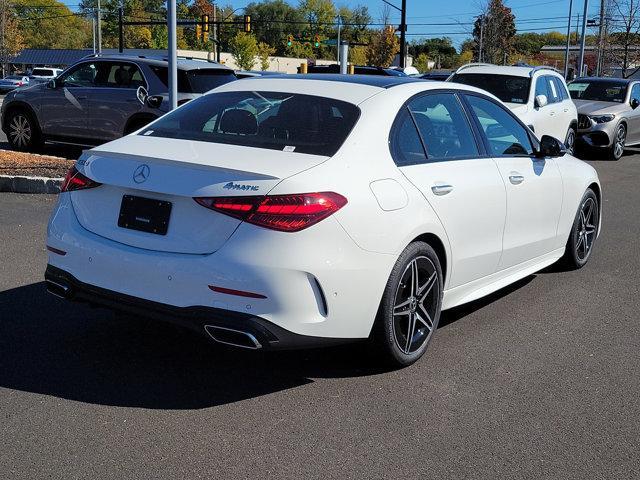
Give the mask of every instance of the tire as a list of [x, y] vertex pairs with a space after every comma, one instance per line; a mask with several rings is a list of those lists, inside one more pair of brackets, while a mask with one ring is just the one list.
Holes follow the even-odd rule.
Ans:
[[599, 217], [600, 210], [597, 197], [592, 189], [587, 189], [580, 203], [573, 223], [563, 259], [563, 263], [571, 269], [578, 269], [583, 267], [588, 262], [597, 238], [600, 218]]
[[[386, 363], [394, 367], [405, 367], [417, 361], [424, 353], [438, 324], [442, 305], [443, 277], [439, 258], [431, 246], [424, 242], [414, 242], [403, 251], [396, 263], [387, 282], [374, 327], [373, 340], [376, 349]], [[418, 281], [414, 282], [416, 273]], [[416, 287], [419, 293], [416, 295]]]
[[609, 154], [609, 158], [616, 161], [620, 159], [623, 155], [626, 142], [627, 129], [625, 124], [620, 124], [616, 129], [614, 136], [613, 143], [610, 149]]
[[38, 150], [42, 145], [42, 138], [40, 129], [37, 122], [31, 113], [24, 109], [16, 109], [8, 113], [6, 122], [7, 136], [7, 140], [13, 150], [29, 152]]
[[575, 145], [577, 137], [577, 132], [575, 128], [573, 127], [569, 127], [565, 141], [565, 146], [568, 154], [573, 155], [575, 154], [576, 148], [575, 150]]

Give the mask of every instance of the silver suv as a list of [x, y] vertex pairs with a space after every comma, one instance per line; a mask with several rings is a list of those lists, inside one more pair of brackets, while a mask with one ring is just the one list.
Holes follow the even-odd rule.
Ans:
[[[9, 93], [2, 104], [1, 117], [2, 127], [12, 148], [24, 151], [37, 150], [45, 141], [49, 142], [92, 146], [112, 140], [137, 130], [167, 112], [169, 108], [167, 93], [168, 64], [166, 59], [123, 55], [91, 55], [70, 67], [56, 78], [43, 83]], [[178, 103], [181, 104], [218, 86], [236, 79], [233, 70], [217, 63], [200, 60], [180, 58], [178, 62]]]

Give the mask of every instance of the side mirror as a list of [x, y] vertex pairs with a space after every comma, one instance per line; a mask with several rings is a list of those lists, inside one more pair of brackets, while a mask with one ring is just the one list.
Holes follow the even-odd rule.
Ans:
[[548, 104], [548, 100], [546, 95], [537, 95], [534, 101], [536, 109], [537, 108], [541, 108], [547, 105]]
[[566, 148], [563, 142], [555, 138], [548, 135], [543, 135], [540, 141], [540, 145], [538, 151], [536, 152], [536, 156], [541, 158], [546, 157], [560, 157], [566, 155]]
[[147, 96], [146, 100], [146, 104], [151, 108], [152, 108], [156, 109], [160, 107], [163, 101], [163, 97], [160, 95], [153, 95], [151, 96]]
[[144, 87], [140, 86], [139, 86], [136, 91], [136, 96], [139, 102], [143, 105], [145, 105], [147, 101], [148, 96], [148, 92], [147, 91]]
[[52, 79], [48, 81], [46, 85], [48, 89], [56, 89], [58, 86], [59, 82], [56, 82], [56, 79]]
[[640, 100], [633, 98], [630, 103], [631, 108], [635, 110], [639, 105], [640, 107]]

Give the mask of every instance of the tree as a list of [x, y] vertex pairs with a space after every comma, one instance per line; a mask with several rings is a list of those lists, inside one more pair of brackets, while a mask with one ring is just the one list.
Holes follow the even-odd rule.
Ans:
[[20, 35], [26, 48], [83, 48], [89, 45], [91, 36], [91, 24], [80, 15], [75, 14], [64, 4], [56, 0], [42, 0], [35, 3], [31, 0], [15, 0], [14, 5], [15, 17]]
[[255, 36], [241, 31], [236, 34], [236, 36], [230, 41], [230, 52], [238, 67], [244, 70], [251, 70], [254, 66], [256, 57], [258, 54], [258, 45]]
[[436, 63], [436, 68], [452, 68], [457, 62], [458, 54], [450, 38], [446, 37], [442, 37], [440, 38], [434, 38], [412, 43], [409, 46], [409, 53], [416, 58], [423, 53], [425, 54]]
[[260, 67], [263, 71], [268, 69], [270, 65], [269, 57], [275, 53], [275, 49], [269, 45], [263, 42], [259, 42], [257, 46], [259, 60], [260, 62]]
[[416, 57], [415, 58], [412, 66], [416, 68], [421, 73], [426, 71], [430, 69], [429, 64], [430, 60], [426, 53], [421, 53]]
[[250, 3], [245, 9], [245, 14], [252, 16], [253, 32], [259, 42], [262, 42], [273, 47], [277, 55], [285, 55], [287, 48], [287, 35], [293, 35], [299, 37], [302, 30], [302, 23], [304, 19], [300, 11], [290, 5], [283, 0], [267, 0], [263, 1]]
[[391, 65], [396, 55], [399, 51], [399, 41], [393, 30], [393, 27], [386, 27], [381, 30], [372, 34], [366, 53], [367, 64], [374, 66], [387, 67]]
[[[635, 68], [640, 59], [637, 50], [630, 48], [640, 43], [640, 0], [610, 0], [611, 12], [616, 19], [611, 25], [615, 30], [611, 33], [608, 44], [610, 45], [608, 54], [612, 59], [613, 63], [620, 67], [623, 78], [628, 78], [640, 70], [640, 67]], [[631, 73], [627, 71], [633, 66]]]
[[19, 52], [24, 46], [24, 40], [20, 31], [14, 9], [14, 4], [13, 0], [4, 0], [0, 5], [0, 20], [3, 26], [2, 33], [0, 40], [0, 60], [2, 67], [2, 75], [4, 76], [8, 67], [7, 62]]
[[510, 9], [503, 4], [503, 0], [490, 0], [483, 13], [477, 18], [474, 24], [473, 35], [475, 42], [475, 49], [476, 57], [481, 61], [492, 63], [501, 64], [507, 59], [513, 48], [513, 42], [516, 31], [515, 24], [515, 18]]

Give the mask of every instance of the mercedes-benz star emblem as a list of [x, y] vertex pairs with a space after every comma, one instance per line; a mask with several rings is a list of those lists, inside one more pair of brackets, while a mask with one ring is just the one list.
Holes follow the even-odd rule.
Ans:
[[136, 169], [133, 174], [133, 178], [134, 182], [139, 184], [144, 182], [148, 179], [150, 172], [150, 168], [147, 164], [143, 164], [136, 168]]

